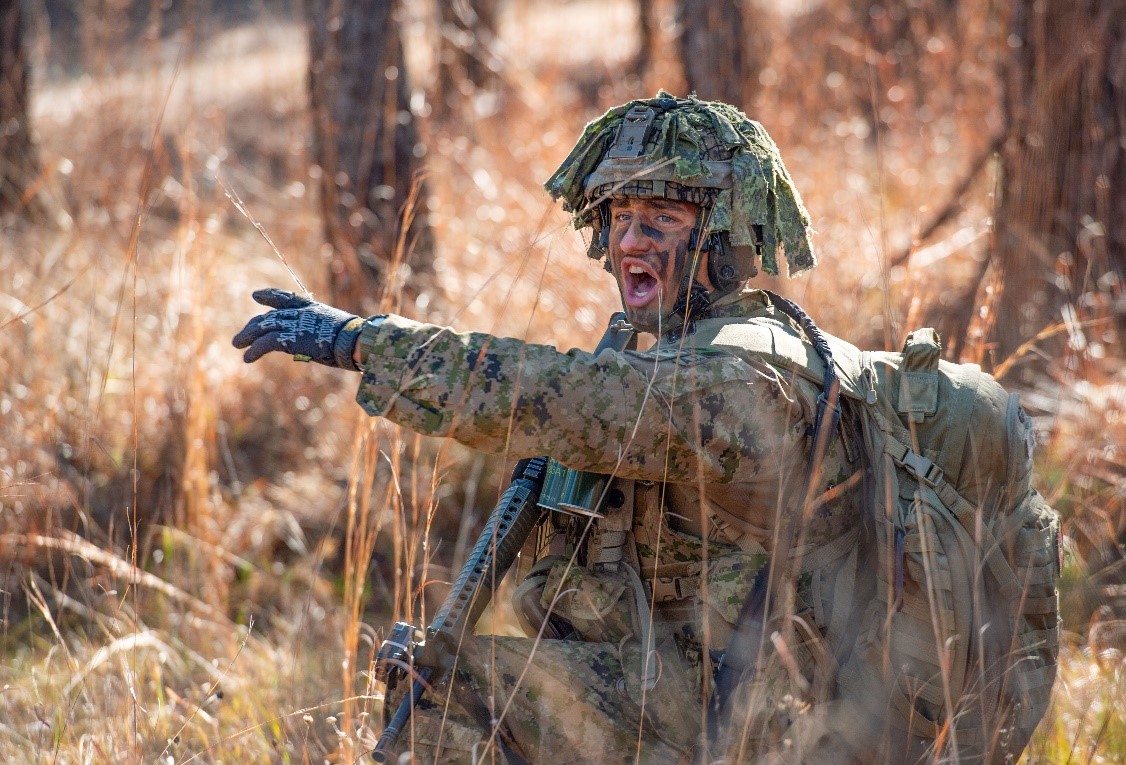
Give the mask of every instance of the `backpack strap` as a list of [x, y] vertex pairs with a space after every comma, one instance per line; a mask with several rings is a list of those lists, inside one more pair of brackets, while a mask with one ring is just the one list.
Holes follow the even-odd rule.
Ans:
[[977, 523], [977, 513], [974, 507], [960, 495], [950, 482], [945, 480], [942, 469], [935, 462], [915, 452], [894, 436], [886, 420], [877, 412], [872, 412], [884, 433], [885, 443], [884, 450], [896, 464], [922, 483], [933, 489], [942, 502], [955, 516], [964, 529], [977, 541], [989, 570], [995, 579], [1002, 595], [1009, 600], [1020, 596], [1021, 589], [1017, 578], [992, 532], [986, 525]]
[[[783, 587], [785, 581], [798, 572], [787, 570], [791, 562], [789, 555], [779, 556], [780, 551], [790, 551], [796, 520], [792, 519], [785, 526], [773, 554], [759, 571], [738, 615], [733, 632], [717, 668], [709, 706], [708, 749], [718, 744], [721, 723], [728, 723], [730, 694], [737, 685], [752, 675], [757, 663], [765, 626], [771, 608], [772, 590]], [[795, 303], [772, 292], [763, 290], [775, 307], [799, 326], [808, 339], [822, 367], [821, 391], [817, 400], [814, 421], [809, 428], [810, 440], [809, 474], [806, 483], [806, 502], [809, 502], [828, 445], [836, 436], [841, 415], [840, 405], [841, 385], [828, 339], [808, 314]], [[807, 367], [802, 373], [809, 375], [811, 371]]]

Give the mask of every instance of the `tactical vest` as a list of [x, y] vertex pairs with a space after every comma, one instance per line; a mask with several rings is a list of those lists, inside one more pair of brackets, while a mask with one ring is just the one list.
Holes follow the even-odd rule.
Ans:
[[[731, 516], [705, 512], [712, 531], [707, 541], [674, 528], [667, 515], [672, 485], [616, 479], [603, 493], [615, 499], [601, 506], [605, 514], [583, 536], [582, 567], [569, 563], [570, 557], [539, 563], [517, 592], [518, 611], [527, 614], [526, 629], [532, 629], [549, 610], [571, 624], [583, 639], [614, 642], [631, 633], [643, 642], [650, 640], [642, 627], [654, 617], [663, 631], [672, 632], [689, 659], [707, 666], [708, 652], [717, 653], [726, 645], [756, 575], [765, 563], [771, 530], [757, 529]], [[803, 546], [790, 552], [799, 563], [796, 572], [800, 580], [796, 616], [815, 628], [794, 651], [808, 655], [803, 643], [846, 633], [844, 622], [851, 613], [857, 557], [860, 508], [856, 491], [844, 492], [841, 501], [854, 504], [850, 522], [842, 526], [839, 518]], [[747, 323], [747, 317], [698, 321], [694, 334], [673, 341], [672, 350], [710, 348], [714, 327]], [[858, 453], [839, 438], [832, 452], [852, 471], [859, 469]], [[811, 410], [818, 390], [801, 378], [793, 386]], [[721, 350], [746, 358], [753, 357], [754, 350], [728, 347]], [[686, 487], [685, 503], [694, 503], [696, 487]], [[695, 516], [698, 507], [680, 509]], [[701, 643], [705, 633], [709, 638], [708, 646]]]

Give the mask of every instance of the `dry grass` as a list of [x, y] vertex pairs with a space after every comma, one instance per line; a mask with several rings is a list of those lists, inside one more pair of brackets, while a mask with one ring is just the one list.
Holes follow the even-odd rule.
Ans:
[[[54, 226], [7, 225], [0, 242], [0, 547], [4, 660], [0, 666], [0, 759], [11, 762], [352, 762], [364, 750], [380, 700], [365, 671], [391, 614], [424, 621], [451, 564], [498, 491], [504, 465], [364, 419], [352, 402], [354, 378], [276, 359], [245, 367], [228, 339], [254, 311], [251, 289], [300, 281], [320, 293], [326, 271], [307, 160], [303, 38], [297, 26], [275, 23], [231, 31], [185, 49], [176, 40], [102, 62], [96, 75], [36, 82], [34, 118], [57, 222]], [[590, 345], [617, 294], [563, 214], [538, 188], [586, 121], [611, 103], [678, 84], [679, 72], [665, 57], [642, 82], [612, 76], [634, 47], [632, 30], [610, 46], [599, 33], [551, 54], [575, 29], [631, 27], [626, 2], [572, 2], [563, 9], [524, 1], [512, 4], [502, 26], [503, 89], [471, 98], [458, 123], [428, 125], [429, 177], [441, 296], [405, 309], [417, 317], [570, 347]], [[834, 77], [808, 63], [808, 51], [779, 38], [754, 111], [777, 138], [815, 219], [824, 264], [807, 278], [772, 284], [806, 305], [828, 330], [868, 345], [897, 344], [907, 328], [940, 314], [972, 280], [988, 223], [990, 178], [975, 183], [962, 212], [904, 268], [885, 269], [886, 260], [908, 243], [982, 146], [980, 93], [939, 119], [897, 118], [877, 142]], [[1038, 393], [1043, 435], [1042, 484], [1080, 534], [1072, 576], [1087, 585], [1081, 565], [1123, 530], [1123, 373], [1115, 347], [1087, 331], [1103, 352], [1080, 354]], [[1053, 710], [1028, 758], [1033, 762], [1126, 762], [1122, 672], [1074, 648], [1067, 652]], [[419, 13], [408, 27], [413, 63], [426, 86], [428, 18]], [[1079, 631], [1101, 596], [1087, 593], [1069, 625]], [[787, 71], [805, 73], [802, 89], [785, 88]], [[262, 239], [250, 218], [268, 232], [286, 262]], [[978, 343], [966, 342], [966, 357], [987, 355]], [[659, 45], [672, 50], [667, 23]]]

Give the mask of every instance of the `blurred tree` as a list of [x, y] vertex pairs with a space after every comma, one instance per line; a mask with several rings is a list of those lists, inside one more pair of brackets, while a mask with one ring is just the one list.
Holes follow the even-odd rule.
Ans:
[[[1008, 136], [1001, 153], [1003, 185], [997, 212], [993, 261], [1001, 288], [994, 329], [999, 361], [1009, 356], [1066, 308], [1066, 314], [1080, 320], [1105, 319], [1117, 310], [1121, 337], [1126, 269], [1126, 83], [1126, 0], [1077, 0], [1068, 3], [1016, 0], [1009, 43], [1013, 53], [1002, 70]], [[1082, 332], [1069, 331], [1072, 347], [1082, 351]]]
[[[313, 158], [321, 170], [320, 183], [322, 212], [326, 239], [332, 248], [330, 283], [334, 303], [358, 311], [372, 310], [383, 292], [396, 293], [399, 274], [425, 274], [431, 270], [432, 236], [425, 213], [425, 188], [419, 172], [424, 151], [409, 103], [410, 92], [394, 0], [308, 0], [306, 7], [310, 40], [309, 92], [313, 124]], [[400, 267], [409, 262], [410, 273]]]
[[648, 69], [651, 60], [654, 42], [654, 32], [653, 25], [654, 7], [653, 0], [637, 0], [639, 47], [631, 68], [634, 75], [642, 76]]
[[[744, 89], [748, 84], [757, 82], [767, 48], [764, 37], [768, 24], [762, 24], [763, 8], [746, 0], [678, 0], [677, 17], [680, 30], [680, 51], [688, 90], [705, 99], [720, 100], [743, 107], [754, 93]], [[755, 22], [748, 27], [744, 17], [752, 18]]]
[[43, 177], [36, 149], [32, 140], [28, 115], [28, 67], [24, 48], [21, 0], [0, 0], [0, 213], [8, 212], [37, 213], [39, 209], [37, 189]]
[[494, 84], [495, 72], [499, 63], [491, 51], [496, 38], [499, 0], [452, 0], [439, 3], [440, 42], [438, 68], [438, 112], [445, 114], [456, 113], [461, 97], [471, 95]]
[[[977, 61], [993, 52], [993, 46], [984, 44], [980, 37], [988, 33], [998, 12], [979, 0], [931, 0], [902, 3], [889, 0], [857, 0], [844, 5], [836, 28], [847, 38], [846, 46], [852, 49], [852, 62], [846, 69], [857, 104], [865, 113], [870, 125], [883, 129], [894, 127], [897, 122], [924, 123], [941, 114], [978, 105], [967, 103], [967, 91], [977, 85], [972, 75]], [[969, 18], [979, 28], [970, 30]]]

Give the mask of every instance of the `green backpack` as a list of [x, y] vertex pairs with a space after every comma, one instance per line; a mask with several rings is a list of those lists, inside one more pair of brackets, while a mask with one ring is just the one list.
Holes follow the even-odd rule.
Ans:
[[[975, 365], [941, 362], [939, 336], [930, 328], [912, 331], [900, 353], [863, 351], [842, 340], [825, 335], [840, 382], [842, 405], [859, 412], [870, 466], [871, 494], [876, 570], [866, 566], [857, 575], [875, 576], [876, 598], [865, 606], [858, 639], [838, 674], [833, 728], [873, 761], [910, 762], [950, 758], [959, 763], [1016, 761], [1046, 710], [1056, 671], [1059, 634], [1057, 584], [1061, 566], [1059, 517], [1031, 485], [1033, 428], [1017, 397]], [[826, 365], [788, 323], [757, 318], [735, 330], [740, 345], [776, 365], [821, 385]]]

